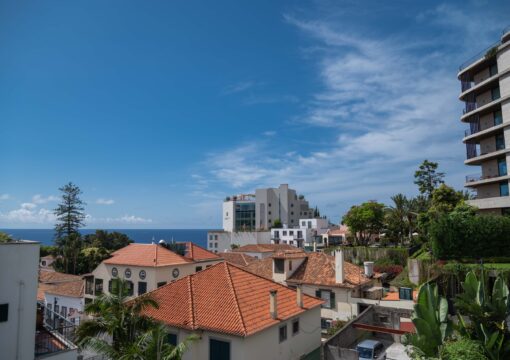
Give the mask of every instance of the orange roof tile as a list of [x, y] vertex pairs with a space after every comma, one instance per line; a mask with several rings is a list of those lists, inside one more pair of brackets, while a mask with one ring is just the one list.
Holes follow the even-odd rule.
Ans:
[[252, 263], [252, 262], [257, 261], [257, 258], [248, 255], [243, 253], [227, 252], [223, 252], [225, 253], [220, 253], [219, 256], [225, 260], [236, 265], [243, 266], [245, 267]]
[[192, 261], [171, 251], [162, 246], [155, 244], [145, 244], [133, 243], [112, 253], [112, 257], [103, 261], [105, 264], [126, 265], [136, 266], [155, 267], [183, 264], [191, 262]]
[[254, 261], [247, 266], [246, 265], [246, 270], [251, 272], [259, 276], [272, 280], [273, 276], [273, 260], [271, 257], [267, 257], [263, 259], [258, 259]]
[[192, 242], [186, 242], [182, 243], [176, 243], [179, 244], [186, 244], [185, 257], [194, 261], [218, 260], [221, 260], [220, 256], [201, 247]]
[[249, 245], [245, 245], [233, 250], [235, 252], [265, 252], [265, 253], [269, 252], [273, 252], [289, 250], [294, 250], [297, 248], [293, 246], [286, 244], [247, 244]]
[[294, 249], [292, 250], [279, 251], [270, 256], [273, 258], [279, 258], [283, 259], [288, 258], [302, 258], [307, 257], [307, 254], [301, 249]]
[[49, 293], [63, 296], [76, 297], [83, 297], [84, 282], [81, 276], [80, 276], [53, 271], [39, 270], [39, 283], [37, 296], [38, 300], [44, 300], [44, 293]]
[[[168, 325], [193, 330], [207, 330], [240, 336], [248, 336], [306, 311], [322, 304], [322, 300], [303, 294], [304, 308], [298, 307], [296, 300], [296, 291], [287, 287], [248, 272], [239, 267], [227, 262], [221, 262], [205, 270], [170, 283], [149, 293], [159, 304], [159, 309], [150, 308], [146, 310], [145, 314]], [[277, 307], [278, 319], [271, 319], [269, 311], [269, 290], [277, 290]]]

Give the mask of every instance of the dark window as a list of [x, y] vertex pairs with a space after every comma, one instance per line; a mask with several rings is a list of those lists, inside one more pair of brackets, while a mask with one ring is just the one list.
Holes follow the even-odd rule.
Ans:
[[177, 335], [175, 334], [170, 333], [166, 335], [166, 343], [171, 344], [169, 345], [176, 346], [177, 344]]
[[62, 306], [61, 310], [61, 314], [65, 319], [67, 316], [67, 308], [66, 306]]
[[7, 322], [8, 320], [8, 304], [0, 304], [0, 322]]
[[509, 216], [510, 214], [510, 208], [502, 208], [501, 211], [502, 215], [505, 216]]
[[294, 205], [295, 204], [291, 203], [291, 207], [294, 207]]
[[89, 295], [93, 295], [94, 294], [93, 287], [94, 281], [93, 277], [87, 277], [85, 281], [85, 293]]
[[230, 360], [230, 344], [229, 342], [212, 339], [210, 339], [209, 342], [209, 360]]
[[508, 182], [504, 181], [506, 182], [502, 182], [499, 184], [500, 190], [500, 196], [509, 196], [509, 186]]
[[118, 294], [118, 281], [117, 279], [113, 279], [109, 281], [108, 285], [108, 289], [109, 293], [116, 294]]
[[494, 119], [494, 126], [502, 124], [502, 114], [501, 110], [499, 110], [493, 113]]
[[279, 342], [282, 342], [286, 340], [287, 338], [287, 325], [285, 324], [279, 328]]
[[292, 260], [289, 260], [289, 271], [293, 270], [292, 269]]
[[294, 215], [294, 213], [295, 212], [291, 211], [291, 215]]
[[497, 87], [491, 90], [492, 99], [493, 101], [499, 99], [500, 97], [500, 89], [501, 88]]
[[268, 215], [271, 215], [271, 211], [268, 211]]
[[501, 150], [505, 148], [505, 141], [504, 136], [501, 132], [501, 134], [497, 134], [495, 137], [496, 141], [496, 148], [497, 150]]
[[497, 74], [498, 72], [497, 64], [494, 64], [490, 66], [490, 75], [491, 77]]
[[268, 203], [268, 207], [271, 207], [271, 203]]
[[133, 282], [129, 281], [126, 281], [126, 292], [127, 296], [132, 296], [134, 292], [134, 286]]
[[147, 283], [145, 282], [138, 282], [138, 295], [141, 295], [147, 292]]
[[275, 274], [276, 273], [284, 273], [284, 260], [282, 259], [274, 259]]
[[292, 322], [292, 335], [296, 335], [299, 331], [299, 319], [297, 319]]
[[196, 273], [197, 272], [202, 270], [202, 266], [197, 266], [195, 269]]
[[331, 326], [331, 321], [327, 319], [323, 318], [321, 318], [321, 329], [329, 329]]
[[498, 160], [498, 174], [499, 176], [503, 176], [507, 175], [507, 167], [506, 160], [505, 158], [501, 158], [499, 159]]
[[158, 288], [167, 284], [167, 282], [158, 282], [157, 285]]
[[95, 286], [95, 295], [101, 295], [103, 291], [103, 279], [100, 279], [96, 278], [94, 282]]
[[287, 236], [287, 231], [282, 231], [282, 235], [284, 236]]
[[300, 239], [302, 239], [303, 238], [302, 231], [298, 231], [297, 233], [297, 237]]

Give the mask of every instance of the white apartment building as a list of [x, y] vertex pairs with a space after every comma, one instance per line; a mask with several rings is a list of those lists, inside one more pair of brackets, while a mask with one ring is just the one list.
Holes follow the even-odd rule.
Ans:
[[321, 300], [304, 294], [300, 289], [295, 290], [251, 273], [240, 267], [224, 261], [201, 272], [191, 275], [162, 287], [152, 293], [153, 298], [160, 304], [158, 309], [148, 308], [145, 314], [166, 324], [171, 333], [170, 341], [175, 344], [182, 341], [192, 333], [199, 334], [199, 339], [193, 343], [184, 355], [182, 360], [296, 360], [301, 359], [321, 345], [320, 310]]
[[257, 229], [270, 229], [277, 219], [289, 227], [293, 227], [298, 225], [298, 221], [303, 218], [309, 218], [313, 215], [313, 211], [309, 208], [309, 204], [302, 195], [298, 195], [296, 191], [289, 188], [288, 184], [282, 184], [277, 188], [256, 189], [256, 225]]
[[461, 82], [461, 92], [459, 99], [465, 102], [465, 109], [461, 118], [462, 122], [469, 124], [469, 128], [465, 133], [463, 141], [466, 145], [467, 159], [464, 164], [471, 166], [480, 166], [480, 172], [476, 174], [467, 176], [465, 186], [476, 192], [476, 198], [469, 203], [475, 206], [482, 212], [500, 214], [506, 214], [510, 212], [509, 175], [507, 169], [507, 165], [510, 159], [510, 28], [507, 28], [498, 42], [461, 66], [457, 77]]
[[112, 253], [112, 257], [103, 261], [90, 275], [85, 277], [85, 303], [91, 301], [97, 296], [103, 293], [111, 293], [116, 285], [115, 279], [122, 279], [128, 282], [130, 296], [139, 296], [173, 281], [202, 270], [224, 260], [218, 256], [190, 242], [175, 244], [182, 250], [176, 250], [181, 254], [169, 250], [162, 245], [133, 243]]
[[286, 244], [311, 250], [315, 249], [320, 249], [324, 247], [325, 243], [323, 238], [323, 234], [327, 234], [329, 227], [329, 220], [322, 218], [307, 218], [303, 219], [300, 219], [296, 227], [289, 228], [285, 226], [282, 228], [275, 228], [271, 229], [271, 242], [274, 244]]
[[223, 203], [223, 230], [228, 232], [249, 231], [255, 230], [255, 195], [249, 194], [239, 194], [231, 197], [227, 197]]
[[5, 359], [28, 360], [40, 359], [77, 360], [77, 348], [62, 335], [57, 335], [54, 330], [42, 322], [44, 307], [37, 303], [39, 258], [39, 243], [31, 241], [12, 241], [0, 244], [0, 358]]

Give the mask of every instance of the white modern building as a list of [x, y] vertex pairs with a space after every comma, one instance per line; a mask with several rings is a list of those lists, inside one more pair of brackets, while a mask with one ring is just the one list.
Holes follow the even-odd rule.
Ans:
[[77, 360], [77, 348], [52, 328], [43, 323], [42, 318], [44, 307], [37, 303], [39, 258], [39, 243], [31, 241], [12, 241], [0, 244], [0, 358], [4, 359], [29, 360], [40, 359], [57, 360]]
[[249, 194], [239, 194], [231, 197], [227, 197], [223, 203], [223, 230], [228, 232], [249, 231], [255, 230], [255, 195]]
[[133, 243], [112, 253], [112, 257], [103, 261], [91, 274], [85, 277], [85, 291], [84, 295], [86, 303], [93, 300], [97, 296], [103, 293], [111, 293], [116, 285], [115, 279], [121, 279], [126, 280], [129, 286], [129, 296], [138, 296], [162, 286], [170, 282], [202, 270], [218, 262], [224, 261], [219, 256], [206, 250], [191, 242], [175, 244], [174, 252], [161, 245]]
[[282, 184], [277, 188], [256, 189], [256, 227], [259, 229], [271, 229], [276, 220], [289, 227], [297, 226], [300, 219], [309, 218], [313, 215], [313, 211], [309, 207], [308, 201], [306, 201], [303, 195], [298, 195], [296, 191], [289, 188], [288, 184]]
[[244, 231], [234, 232], [219, 230], [216, 231], [209, 231], [208, 236], [207, 249], [212, 252], [217, 253], [228, 251], [230, 251], [235, 247], [239, 247], [251, 244], [271, 244], [270, 231]]
[[304, 294], [299, 288], [295, 290], [246, 271], [242, 268], [223, 261], [203, 271], [168, 284], [154, 291], [152, 295], [159, 304], [159, 309], [148, 308], [145, 314], [167, 325], [171, 333], [170, 341], [175, 344], [182, 341], [191, 334], [196, 334], [200, 337], [183, 356], [183, 360], [281, 360], [299, 360], [321, 346], [320, 310], [321, 300]]
[[476, 198], [469, 203], [475, 206], [483, 213], [506, 214], [510, 213], [509, 175], [507, 168], [510, 157], [510, 27], [504, 31], [499, 41], [461, 66], [457, 77], [461, 82], [461, 92], [459, 99], [465, 103], [465, 108], [460, 120], [470, 126], [466, 131], [463, 141], [466, 145], [467, 158], [465, 165], [480, 167], [480, 173], [467, 176], [465, 186], [476, 192]]
[[287, 226], [283, 226], [283, 228], [275, 228], [271, 229], [271, 242], [274, 244], [286, 244], [298, 247], [306, 248], [310, 250], [323, 248], [325, 244], [323, 237], [323, 234], [327, 234], [329, 227], [329, 220], [322, 218], [307, 218], [305, 219], [300, 219], [297, 227], [288, 228]]

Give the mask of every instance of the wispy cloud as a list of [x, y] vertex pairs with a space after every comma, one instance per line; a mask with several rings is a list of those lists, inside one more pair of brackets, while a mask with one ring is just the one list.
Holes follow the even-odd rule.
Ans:
[[4, 201], [10, 199], [10, 195], [8, 194], [0, 194], [0, 201]]
[[44, 208], [37, 209], [37, 205], [33, 203], [22, 203], [19, 208], [9, 211], [5, 213], [0, 212], [0, 222], [4, 223], [13, 224], [47, 224], [54, 223], [56, 218], [52, 210]]
[[101, 205], [112, 205], [116, 202], [112, 199], [108, 199], [100, 198], [96, 200], [96, 204]]
[[291, 95], [280, 95], [260, 94], [258, 95], [252, 94], [243, 99], [243, 104], [246, 105], [270, 104], [281, 103], [295, 103], [299, 101], [298, 97]]
[[276, 135], [276, 131], [268, 130], [270, 131], [267, 131], [263, 132], [263, 135], [269, 137], [275, 136]]
[[39, 194], [37, 194], [32, 197], [32, 202], [35, 204], [45, 204], [49, 202], [55, 202], [59, 200], [60, 199], [56, 196], [51, 195], [46, 197], [43, 196]]
[[224, 88], [222, 92], [223, 95], [228, 95], [238, 93], [240, 93], [248, 90], [261, 85], [263, 83], [252, 81], [245, 81], [230, 85]]

